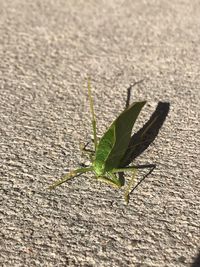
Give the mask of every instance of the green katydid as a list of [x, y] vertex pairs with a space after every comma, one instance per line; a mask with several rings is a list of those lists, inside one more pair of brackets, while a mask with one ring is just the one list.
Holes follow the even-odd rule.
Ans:
[[98, 142], [97, 136], [96, 123], [96, 118], [94, 110], [93, 99], [91, 93], [91, 88], [90, 81], [88, 78], [88, 92], [90, 104], [90, 108], [92, 116], [92, 122], [94, 146], [94, 151], [83, 149], [88, 152], [91, 160], [91, 166], [87, 167], [82, 167], [71, 171], [62, 178], [49, 187], [52, 189], [61, 184], [83, 173], [92, 172], [94, 173], [96, 179], [103, 182], [115, 187], [120, 188], [124, 185], [120, 178], [117, 174], [124, 172], [131, 171], [133, 174], [131, 179], [127, 186], [124, 194], [126, 203], [128, 203], [130, 190], [134, 182], [135, 175], [137, 166], [128, 166], [126, 167], [122, 166], [122, 161], [127, 151], [131, 137], [132, 129], [137, 118], [146, 101], [139, 102], [135, 102], [127, 108], [117, 117], [104, 134]]

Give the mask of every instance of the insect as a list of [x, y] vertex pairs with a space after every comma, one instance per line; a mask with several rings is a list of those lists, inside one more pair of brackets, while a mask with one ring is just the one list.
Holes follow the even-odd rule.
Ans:
[[124, 192], [125, 201], [128, 205], [129, 199], [129, 195], [132, 184], [133, 185], [136, 173], [137, 166], [123, 166], [123, 160], [128, 148], [131, 137], [132, 129], [139, 114], [146, 102], [146, 101], [139, 102], [135, 102], [123, 111], [112, 123], [101, 138], [98, 141], [97, 135], [96, 118], [94, 110], [93, 99], [91, 93], [91, 88], [90, 81], [88, 78], [88, 91], [92, 123], [93, 133], [94, 151], [86, 149], [86, 145], [82, 150], [88, 153], [91, 161], [91, 165], [90, 166], [78, 168], [69, 172], [60, 179], [50, 186], [50, 190], [61, 184], [81, 174], [89, 172], [93, 172], [95, 174], [95, 178], [100, 181], [108, 184], [116, 188], [120, 188], [125, 184], [120, 178], [119, 174], [123, 172], [132, 172], [132, 176]]

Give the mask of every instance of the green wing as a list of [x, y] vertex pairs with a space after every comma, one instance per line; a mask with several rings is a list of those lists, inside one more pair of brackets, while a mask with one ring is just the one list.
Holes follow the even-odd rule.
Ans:
[[104, 172], [104, 173], [108, 171], [118, 167], [121, 159], [124, 155], [128, 147], [131, 136], [132, 129], [135, 122], [143, 106], [145, 105], [146, 101], [142, 102], [135, 102], [121, 113], [112, 124], [100, 140], [97, 149], [94, 164], [95, 171], [100, 174]]

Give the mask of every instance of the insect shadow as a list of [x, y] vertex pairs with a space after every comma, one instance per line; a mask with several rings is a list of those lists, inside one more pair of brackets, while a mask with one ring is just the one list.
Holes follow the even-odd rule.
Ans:
[[[170, 103], [166, 102], [158, 102], [157, 106], [155, 110], [149, 119], [142, 128], [132, 135], [129, 144], [128, 148], [125, 154], [120, 167], [124, 168], [123, 167], [127, 166], [144, 152], [153, 142], [157, 136], [169, 112], [170, 108]], [[138, 183], [134, 186], [130, 192], [130, 194], [151, 174], [156, 167], [156, 165], [154, 164], [146, 164], [144, 165], [140, 165], [136, 167], [139, 169], [146, 169], [146, 168], [150, 169], [148, 173], [143, 176]], [[126, 108], [130, 105], [129, 104], [131, 96], [131, 91], [133, 87], [134, 86], [139, 83], [143, 81], [144, 80], [140, 80], [142, 81], [136, 82], [127, 89], [127, 93]], [[121, 181], [123, 184], [125, 183], [124, 174], [125, 173], [120, 173], [119, 177]]]

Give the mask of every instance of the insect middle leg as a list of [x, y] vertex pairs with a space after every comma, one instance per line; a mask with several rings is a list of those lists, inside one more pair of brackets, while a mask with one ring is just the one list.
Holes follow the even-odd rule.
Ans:
[[87, 147], [89, 143], [88, 141], [86, 144], [80, 144], [79, 146], [82, 153], [83, 154], [88, 155], [91, 161], [93, 161], [93, 159], [95, 152], [93, 150], [89, 149], [87, 149]]
[[[119, 181], [115, 175], [114, 175], [113, 173], [111, 178], [109, 177], [104, 176], [100, 176], [96, 177], [97, 179], [114, 187], [115, 188], [120, 188], [122, 186], [119, 182]], [[109, 175], [110, 177], [110, 174]], [[115, 176], [115, 179], [114, 177]]]

